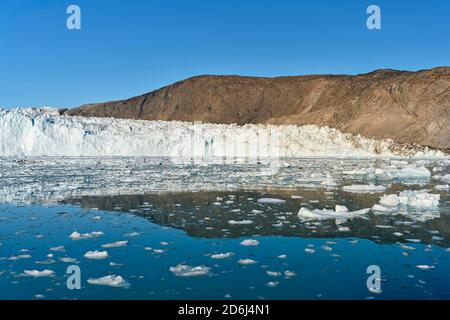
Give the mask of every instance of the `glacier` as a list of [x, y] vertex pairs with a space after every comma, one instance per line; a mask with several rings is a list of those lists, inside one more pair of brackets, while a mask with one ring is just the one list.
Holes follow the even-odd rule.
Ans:
[[57, 157], [104, 157], [111, 156], [180, 157], [199, 157], [203, 158], [224, 157], [248, 158], [317, 157], [353, 157], [396, 156], [441, 157], [445, 156], [442, 152], [416, 146], [398, 144], [389, 139], [383, 140], [372, 139], [343, 133], [335, 129], [310, 125], [303, 126], [287, 125], [227, 125], [170, 121], [151, 121], [105, 118], [96, 118], [76, 117], [61, 115], [59, 109], [43, 108], [44, 109], [30, 108], [26, 109], [0, 109], [0, 157], [34, 157], [44, 156]]

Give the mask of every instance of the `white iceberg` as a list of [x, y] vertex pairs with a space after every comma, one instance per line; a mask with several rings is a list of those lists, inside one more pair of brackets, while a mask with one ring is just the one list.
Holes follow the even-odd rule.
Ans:
[[182, 264], [178, 264], [178, 265], [174, 267], [170, 267], [170, 272], [172, 272], [175, 276], [182, 277], [195, 277], [207, 275], [210, 271], [210, 268], [205, 266], [200, 266], [192, 267], [188, 265]]
[[386, 187], [381, 185], [376, 185], [371, 184], [367, 185], [352, 185], [344, 186], [343, 189], [344, 191], [352, 193], [375, 193], [384, 192], [386, 191]]
[[286, 201], [281, 199], [271, 198], [262, 198], [257, 200], [258, 203], [269, 204], [278, 204], [285, 203]]
[[439, 194], [431, 194], [424, 190], [414, 191], [407, 190], [400, 193], [399, 198], [400, 203], [406, 205], [410, 207], [421, 208], [434, 208], [439, 206], [440, 196]]
[[123, 247], [127, 245], [128, 243], [128, 241], [118, 241], [116, 242], [102, 245], [103, 248], [112, 248]]
[[87, 280], [88, 283], [92, 285], [97, 285], [114, 287], [123, 288], [128, 288], [130, 285], [125, 279], [120, 276], [113, 275], [109, 275], [99, 278], [91, 278]]
[[319, 220], [323, 220], [336, 219], [336, 223], [341, 223], [347, 220], [364, 215], [370, 212], [370, 208], [354, 211], [348, 211], [347, 207], [341, 206], [336, 206], [335, 210], [324, 209], [322, 210], [317, 209], [313, 210], [303, 207], [299, 210], [298, 215], [299, 218], [304, 221]]
[[71, 238], [73, 240], [78, 240], [89, 239], [99, 237], [104, 235], [104, 233], [100, 231], [96, 231], [88, 233], [80, 234], [79, 232], [75, 231], [68, 237]]
[[235, 254], [232, 252], [229, 252], [225, 253], [220, 253], [211, 255], [211, 257], [212, 259], [221, 260], [227, 259], [233, 256]]
[[54, 271], [52, 270], [47, 270], [47, 269], [42, 271], [36, 270], [24, 270], [24, 275], [27, 276], [38, 278], [43, 277], [49, 277], [54, 275]]
[[258, 240], [250, 239], [245, 239], [247, 240], [243, 240], [240, 244], [240, 245], [245, 246], [257, 246], [259, 245], [259, 241]]
[[251, 220], [231, 220], [227, 222], [231, 225], [246, 225], [253, 224], [253, 221]]
[[237, 262], [241, 265], [252, 265], [257, 263], [258, 262], [252, 259], [247, 258], [245, 259], [241, 259]]
[[108, 252], [106, 251], [99, 251], [95, 250], [97, 251], [89, 251], [84, 254], [84, 257], [88, 259], [98, 260], [102, 259], [106, 259], [108, 256]]

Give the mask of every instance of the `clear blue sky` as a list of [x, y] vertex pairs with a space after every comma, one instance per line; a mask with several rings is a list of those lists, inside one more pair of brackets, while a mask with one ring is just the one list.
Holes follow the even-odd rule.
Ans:
[[[257, 76], [296, 75], [318, 73], [363, 73], [379, 68], [415, 70], [450, 64], [450, 0], [340, 0], [291, 0], [71, 0], [0, 0], [0, 107], [39, 106], [73, 107], [85, 103], [131, 97], [194, 75], [205, 74], [233, 74]], [[69, 31], [66, 27], [66, 7], [71, 4], [78, 4], [82, 11], [82, 31]], [[366, 10], [369, 4], [378, 4], [382, 10], [382, 31], [371, 31], [366, 28]]]

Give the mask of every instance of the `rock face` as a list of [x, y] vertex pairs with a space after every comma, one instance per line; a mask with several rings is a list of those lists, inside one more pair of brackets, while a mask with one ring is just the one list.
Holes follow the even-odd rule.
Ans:
[[443, 150], [450, 150], [450, 68], [441, 67], [433, 69], [415, 72], [408, 72], [392, 70], [379, 70], [366, 74], [353, 76], [345, 75], [322, 75], [268, 78], [229, 76], [200, 76], [191, 78], [143, 95], [126, 100], [86, 105], [66, 111], [66, 114], [93, 117], [110, 117], [132, 119], [197, 121], [228, 124], [295, 124], [299, 125], [312, 124], [336, 128], [344, 132], [379, 138], [391, 138], [400, 143], [414, 143]]

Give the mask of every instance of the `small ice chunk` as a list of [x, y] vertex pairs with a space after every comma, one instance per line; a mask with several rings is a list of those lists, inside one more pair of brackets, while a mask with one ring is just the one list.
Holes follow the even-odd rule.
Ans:
[[284, 273], [285, 277], [288, 279], [293, 277], [297, 275], [296, 273], [292, 271], [286, 270]]
[[245, 239], [247, 240], [243, 240], [240, 244], [240, 245], [245, 246], [257, 246], [259, 245], [259, 241], [258, 240], [250, 239]]
[[304, 251], [309, 254], [313, 254], [317, 251], [315, 250], [310, 248], [306, 248]]
[[399, 205], [400, 203], [399, 197], [396, 195], [393, 194], [389, 195], [385, 195], [382, 197], [381, 198], [379, 203], [383, 206], [388, 207], [395, 207]]
[[354, 185], [344, 186], [343, 189], [344, 191], [352, 193], [378, 193], [387, 191], [385, 186], [369, 184], [370, 185]]
[[43, 277], [49, 277], [54, 275], [54, 271], [52, 270], [47, 270], [47, 269], [42, 271], [36, 270], [24, 270], [24, 275], [27, 276], [38, 278]]
[[449, 191], [450, 188], [449, 185], [437, 185], [434, 187], [436, 190], [443, 191]]
[[250, 259], [246, 258], [248, 259], [240, 259], [238, 262], [239, 264], [244, 265], [249, 265], [256, 264], [257, 262], [257, 261]]
[[281, 276], [281, 273], [280, 272], [272, 271], [266, 271], [266, 274], [271, 277], [277, 277]]
[[423, 190], [416, 191], [412, 191], [408, 190], [409, 191], [404, 191], [400, 193], [399, 199], [400, 203], [411, 207], [420, 208], [433, 208], [439, 206], [440, 196], [439, 194], [431, 194]]
[[59, 252], [63, 252], [65, 251], [65, 247], [63, 246], [56, 246], [58, 247], [54, 247], [50, 248], [50, 251]]
[[269, 282], [268, 281], [267, 286], [271, 287], [275, 287], [279, 285], [279, 282]]
[[87, 282], [92, 285], [98, 285], [114, 287], [123, 288], [128, 288], [130, 285], [125, 279], [120, 276], [112, 275], [108, 275], [97, 279], [93, 278], [88, 279]]
[[68, 257], [63, 257], [59, 259], [61, 262], [68, 263], [78, 263], [78, 260], [74, 258]]
[[391, 207], [387, 207], [377, 204], [376, 204], [372, 207], [372, 211], [377, 212], [392, 212], [394, 209]]
[[118, 241], [116, 242], [102, 245], [103, 248], [112, 248], [123, 247], [127, 245], [128, 243], [128, 241]]
[[99, 251], [95, 250], [97, 251], [89, 251], [84, 254], [84, 257], [88, 259], [95, 259], [93, 260], [106, 259], [108, 256], [108, 252], [106, 251]]
[[127, 233], [123, 235], [126, 237], [136, 237], [141, 235], [141, 233], [139, 232], [130, 232], [132, 233]]
[[79, 232], [75, 231], [68, 237], [71, 238], [73, 240], [78, 240], [89, 239], [99, 237], [104, 235], [104, 233], [100, 231], [96, 231], [89, 233], [80, 234]]
[[228, 224], [233, 225], [246, 225], [253, 224], [253, 221], [251, 220], [230, 220], [229, 219]]
[[417, 265], [416, 267], [421, 270], [427, 270], [436, 268], [434, 266], [424, 265]]
[[232, 252], [229, 252], [225, 253], [220, 253], [211, 255], [212, 260], [213, 259], [220, 260], [227, 259], [233, 256], [235, 254]]
[[260, 198], [262, 199], [258, 199], [258, 203], [269, 204], [278, 204], [285, 203], [286, 201], [281, 199], [271, 198]]
[[421, 167], [412, 168], [414, 167], [408, 167], [397, 170], [394, 170], [390, 173], [394, 176], [398, 178], [429, 178], [431, 177], [431, 173], [428, 169], [423, 166]]
[[27, 254], [21, 254], [23, 255], [12, 256], [8, 258], [8, 260], [13, 261], [24, 259], [30, 259], [31, 257], [31, 255]]
[[335, 206], [338, 211], [325, 209], [321, 210], [315, 209], [316, 210], [311, 210], [307, 208], [302, 207], [298, 213], [298, 217], [302, 220], [307, 220], [305, 221], [314, 220], [321, 220], [336, 219], [336, 223], [340, 223], [344, 222], [348, 219], [351, 219], [363, 215], [365, 215], [370, 212], [370, 209], [365, 209], [349, 212], [351, 211], [345, 211], [344, 206]]
[[182, 277], [194, 277], [203, 276], [208, 274], [210, 270], [210, 268], [205, 266], [200, 266], [192, 267], [188, 265], [182, 264], [178, 264], [178, 265], [169, 269], [175, 276]]
[[340, 205], [336, 205], [335, 207], [335, 211], [338, 213], [345, 212], [349, 212], [349, 210], [346, 206]]

